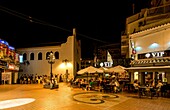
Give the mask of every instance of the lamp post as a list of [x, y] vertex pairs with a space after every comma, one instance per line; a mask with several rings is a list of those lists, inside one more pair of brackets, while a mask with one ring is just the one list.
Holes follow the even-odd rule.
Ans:
[[69, 61], [70, 60], [66, 59], [64, 60], [63, 61], [64, 65], [65, 64], [66, 71], [65, 76], [66, 74], [66, 82], [68, 82], [68, 74], [69, 76], [68, 71], [68, 65]]
[[48, 63], [50, 64], [50, 81], [52, 81], [53, 74], [52, 71], [52, 64], [56, 63], [55, 62], [55, 57], [52, 51], [51, 51], [48, 57], [48, 61], [49, 59]]

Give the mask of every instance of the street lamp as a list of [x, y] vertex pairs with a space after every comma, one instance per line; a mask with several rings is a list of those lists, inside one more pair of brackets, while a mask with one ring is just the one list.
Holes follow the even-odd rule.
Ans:
[[49, 59], [48, 63], [50, 64], [50, 70], [51, 68], [50, 73], [50, 81], [52, 81], [53, 74], [52, 71], [52, 64], [56, 63], [55, 62], [55, 57], [52, 51], [51, 51], [48, 57], [48, 61]]
[[65, 64], [66, 71], [65, 76], [66, 74], [66, 82], [68, 82], [68, 74], [69, 76], [68, 70], [68, 66], [69, 60], [65, 59], [66, 60], [63, 60], [64, 65]]

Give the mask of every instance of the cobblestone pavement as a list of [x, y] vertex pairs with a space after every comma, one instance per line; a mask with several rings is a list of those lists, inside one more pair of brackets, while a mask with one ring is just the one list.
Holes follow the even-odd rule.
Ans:
[[[170, 98], [166, 98], [158, 97], [160, 98], [153, 97], [153, 99], [147, 98], [139, 98], [134, 94], [128, 94], [123, 92], [121, 93], [116, 94], [112, 93], [112, 94], [98, 92], [88, 91], [83, 90], [79, 88], [72, 88], [67, 85], [64, 83], [59, 83], [59, 87], [60, 88], [51, 90], [49, 89], [44, 89], [41, 84], [25, 84], [19, 85], [21, 84], [11, 85], [0, 85], [0, 109], [3, 110], [126, 110], [170, 110]], [[6, 105], [11, 105], [10, 109], [7, 107], [5, 108]], [[15, 103], [16, 107], [12, 107]], [[13, 103], [10, 101], [9, 100], [13, 100]], [[4, 103], [1, 102], [6, 102]]]

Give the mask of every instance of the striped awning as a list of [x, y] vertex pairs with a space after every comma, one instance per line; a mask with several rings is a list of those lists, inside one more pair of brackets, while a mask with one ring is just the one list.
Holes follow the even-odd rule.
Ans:
[[165, 66], [170, 65], [170, 58], [157, 58], [153, 59], [143, 59], [135, 60], [131, 61], [131, 65], [132, 67], [141, 66]]

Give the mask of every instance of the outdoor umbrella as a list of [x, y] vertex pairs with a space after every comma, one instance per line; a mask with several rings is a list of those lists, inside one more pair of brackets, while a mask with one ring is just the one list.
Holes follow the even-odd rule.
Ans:
[[108, 68], [102, 67], [98, 68], [104, 71], [108, 70]]
[[92, 67], [94, 66], [90, 66], [88, 67], [80, 70], [76, 73], [78, 74], [91, 73], [103, 73], [105, 71], [98, 68]]
[[82, 69], [77, 72], [77, 74], [81, 74], [79, 75], [84, 74], [86, 73], [87, 75], [87, 81], [88, 79], [88, 73], [103, 73], [104, 71], [98, 68], [92, 67], [94, 66], [89, 66], [89, 67]]
[[106, 69], [106, 72], [115, 73], [122, 73], [126, 72], [125, 67], [119, 65], [114, 67], [108, 69], [107, 71]]
[[101, 67], [99, 69], [103, 70], [102, 77], [102, 79], [105, 75], [105, 73], [108, 69], [109, 68]]

